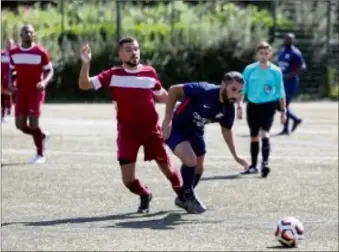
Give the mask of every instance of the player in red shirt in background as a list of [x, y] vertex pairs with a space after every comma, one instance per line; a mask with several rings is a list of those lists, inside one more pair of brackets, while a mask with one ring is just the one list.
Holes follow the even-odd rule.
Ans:
[[166, 102], [167, 98], [167, 91], [163, 88], [154, 67], [140, 64], [140, 52], [139, 45], [136, 39], [128, 37], [122, 38], [119, 42], [119, 56], [123, 64], [120, 66], [111, 68], [102, 72], [96, 76], [90, 78], [89, 74], [91, 57], [91, 50], [88, 44], [81, 49], [81, 55], [82, 65], [79, 78], [79, 88], [83, 90], [95, 89], [96, 90], [102, 87], [110, 87], [113, 99], [116, 103], [117, 109], [117, 127], [118, 131], [117, 142], [118, 151], [117, 156], [121, 169], [123, 184], [133, 193], [139, 195], [141, 201], [138, 210], [139, 213], [147, 213], [149, 210], [149, 204], [152, 198], [152, 193], [135, 175], [135, 165], [139, 148], [143, 145], [144, 151], [144, 160], [147, 161], [155, 160], [162, 171], [171, 183], [174, 191], [178, 194], [181, 190], [181, 179], [177, 169], [173, 167], [165, 147], [165, 143], [158, 123], [159, 117], [155, 107], [154, 96], [160, 102]]
[[10, 72], [10, 66], [9, 53], [10, 49], [14, 46], [14, 42], [11, 38], [6, 41], [6, 49], [2, 50], [1, 51], [1, 120], [2, 122], [6, 122], [5, 117], [7, 111], [7, 115], [10, 115], [12, 104], [12, 94], [10, 88], [9, 90]]
[[[45, 89], [48, 83], [53, 78], [53, 68], [49, 58], [48, 52], [42, 46], [38, 45], [33, 42], [34, 34], [34, 29], [32, 25], [24, 25], [21, 29], [20, 34], [21, 40], [21, 44], [10, 50], [10, 68], [16, 71], [16, 84], [15, 88], [17, 91], [15, 109], [15, 121], [16, 127], [24, 133], [33, 136], [34, 142], [37, 149], [37, 155], [33, 158], [32, 163], [44, 163], [45, 159], [43, 154], [45, 142], [48, 138], [48, 135], [42, 131], [39, 125], [40, 109], [41, 105], [44, 101], [45, 93]], [[27, 124], [27, 120], [29, 121], [29, 125]]]

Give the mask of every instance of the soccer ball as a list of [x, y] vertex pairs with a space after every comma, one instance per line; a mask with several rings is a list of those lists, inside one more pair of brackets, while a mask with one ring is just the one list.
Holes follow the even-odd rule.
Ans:
[[302, 223], [297, 219], [293, 217], [285, 217], [278, 221], [277, 226], [275, 232], [275, 236], [276, 238], [283, 246], [288, 247], [296, 247], [304, 237], [304, 228]]

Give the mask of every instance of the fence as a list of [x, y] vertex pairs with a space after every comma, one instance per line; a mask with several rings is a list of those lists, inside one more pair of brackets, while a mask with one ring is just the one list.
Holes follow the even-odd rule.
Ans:
[[[146, 30], [150, 23], [157, 32], [166, 34], [163, 39], [177, 39], [180, 26], [179, 19], [183, 19], [183, 15], [193, 11], [189, 6], [184, 7], [186, 13], [178, 12], [178, 6], [184, 2], [190, 2], [190, 5], [204, 5], [197, 21], [192, 19], [192, 27], [198, 22], [211, 22], [210, 15], [220, 15], [227, 4], [233, 2], [241, 8], [245, 8], [249, 5], [256, 5], [261, 9], [265, 9], [273, 19], [270, 34], [271, 41], [277, 45], [285, 32], [295, 32], [297, 39], [297, 45], [305, 56], [309, 71], [302, 75], [301, 92], [307, 89], [309, 94], [328, 94], [330, 88], [339, 84], [338, 71], [338, 36], [339, 32], [338, 17], [338, 2], [334, 0], [328, 1], [277, 0], [269, 1], [229, 1], [225, 0], [213, 1], [177, 1], [173, 0], [165, 1], [138, 1], [78, 0], [71, 1], [59, 1], [55, 12], [47, 13], [48, 24], [40, 22], [38, 17], [34, 25], [38, 27], [38, 36], [45, 45], [44, 37], [49, 41], [47, 48], [55, 55], [61, 55], [61, 57], [73, 57], [78, 51], [77, 44], [85, 42], [73, 40], [63, 41], [63, 36], [71, 33], [77, 33], [82, 30], [88, 30], [99, 34], [104, 43], [96, 43], [98, 48], [94, 48], [94, 52], [105, 44], [106, 36], [113, 36], [116, 41], [128, 32], [133, 22], [133, 30]], [[18, 26], [6, 29], [7, 22], [2, 22], [2, 40], [11, 35], [3, 32], [7, 30], [17, 30]], [[295, 25], [283, 30], [280, 22], [282, 16]], [[64, 35], [55, 38], [55, 46], [50, 40], [56, 30], [62, 30], [57, 33]], [[163, 8], [156, 10], [162, 12], [155, 14], [151, 6], [164, 4]], [[238, 34], [234, 31], [222, 30], [230, 33], [226, 37], [230, 39]], [[244, 21], [235, 19], [228, 22], [235, 26], [240, 24]], [[104, 22], [105, 29], [98, 31], [96, 24]], [[188, 39], [193, 43], [200, 38], [192, 36]], [[250, 41], [244, 41], [240, 47], [251, 45]], [[139, 17], [140, 13], [134, 10], [142, 8], [143, 16]], [[263, 31], [258, 30], [250, 32], [258, 33], [258, 39]], [[222, 37], [216, 34], [210, 40]], [[151, 31], [147, 36], [150, 40], [153, 35]], [[90, 39], [98, 40], [97, 36]], [[268, 22], [263, 16], [263, 22]], [[144, 47], [150, 46], [143, 43]], [[26, 12], [31, 13], [27, 8]], [[45, 34], [41, 34], [43, 29]]]
[[[295, 32], [297, 40], [296, 44], [303, 53], [306, 59], [308, 67], [308, 71], [302, 77], [300, 92], [308, 88], [308, 93], [314, 94], [325, 93], [327, 94], [332, 86], [336, 86], [339, 82], [338, 72], [338, 60], [339, 56], [338, 47], [338, 35], [339, 31], [338, 18], [338, 2], [334, 0], [330, 1], [275, 0], [271, 1], [234, 1], [220, 0], [225, 4], [230, 2], [234, 2], [241, 6], [245, 7], [250, 4], [256, 5], [260, 8], [265, 8], [270, 11], [275, 22], [274, 23], [271, 30], [271, 42], [281, 38], [285, 32]], [[114, 11], [111, 16], [112, 22], [116, 23], [116, 39], [118, 40], [124, 32], [123, 21], [125, 17], [121, 14], [124, 8], [129, 8], [125, 1], [115, 1]], [[176, 19], [175, 5], [175, 0], [165, 1], [168, 5], [169, 13], [164, 21], [169, 22], [172, 30], [174, 30]], [[277, 23], [277, 19], [281, 14], [296, 22], [295, 28], [291, 30], [282, 30]], [[140, 8], [154, 4], [155, 1], [149, 1], [133, 1], [134, 6], [139, 4]], [[214, 12], [216, 1], [205, 2], [206, 11]], [[65, 5], [68, 5], [67, 1], [61, 1], [60, 8], [61, 13], [65, 13]], [[64, 15], [62, 15], [61, 24], [62, 22], [62, 29], [65, 29], [65, 22]], [[108, 1], [96, 1], [98, 5], [103, 4]], [[329, 82], [329, 86], [324, 84]]]

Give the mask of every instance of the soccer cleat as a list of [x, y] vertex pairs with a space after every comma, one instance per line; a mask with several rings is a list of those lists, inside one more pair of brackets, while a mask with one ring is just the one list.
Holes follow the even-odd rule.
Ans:
[[188, 213], [195, 214], [200, 214], [206, 211], [207, 209], [205, 205], [196, 197], [193, 199], [187, 200], [186, 203], [186, 210]]
[[266, 165], [263, 165], [261, 169], [261, 176], [264, 178], [266, 178], [270, 172], [270, 168]]
[[298, 126], [302, 123], [302, 120], [301, 119], [293, 121], [293, 123], [291, 131], [294, 132]]
[[258, 173], [258, 169], [255, 167], [251, 166], [246, 170], [241, 172], [240, 174], [243, 175], [254, 174]]
[[43, 146], [44, 150], [45, 150], [47, 146], [50, 139], [50, 134], [46, 131], [42, 133], [44, 134], [43, 142]]
[[289, 131], [288, 130], [284, 130], [282, 131], [277, 135], [280, 136], [289, 135]]
[[176, 196], [175, 202], [174, 202], [177, 207], [178, 205], [178, 207], [183, 209], [187, 211], [187, 201], [181, 197], [179, 195], [177, 198]]
[[150, 191], [148, 195], [141, 195], [140, 198], [140, 205], [137, 211], [137, 213], [149, 213], [149, 205], [152, 199], [152, 197], [153, 197], [151, 192]]
[[30, 163], [33, 164], [41, 164], [45, 163], [45, 158], [42, 156], [38, 155], [36, 156], [32, 159]]

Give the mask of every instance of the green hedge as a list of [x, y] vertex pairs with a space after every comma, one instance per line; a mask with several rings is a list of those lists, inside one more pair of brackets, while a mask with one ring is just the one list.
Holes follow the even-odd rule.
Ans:
[[[269, 30], [273, 23], [270, 13], [253, 7], [242, 9], [233, 4], [201, 5], [189, 6], [177, 0], [174, 5], [175, 15], [171, 13], [171, 5], [161, 5], [154, 7], [142, 8], [125, 4], [121, 7], [122, 27], [122, 35], [134, 35], [141, 43], [143, 63], [151, 64], [156, 68], [165, 87], [175, 83], [198, 80], [204, 80], [218, 82], [223, 72], [231, 70], [242, 70], [245, 65], [253, 61], [254, 47], [259, 41], [268, 39]], [[56, 69], [54, 81], [50, 86], [48, 100], [100, 100], [108, 94], [103, 91], [96, 94], [79, 91], [77, 87], [77, 79], [80, 66], [78, 58], [79, 47], [87, 41], [91, 44], [93, 51], [92, 74], [96, 74], [101, 70], [120, 63], [116, 55], [115, 14], [115, 4], [112, 0], [104, 4], [69, 2], [64, 1], [64, 32], [62, 32], [61, 17], [59, 9], [50, 9], [46, 11], [34, 10], [28, 15], [23, 15], [23, 9], [18, 17], [8, 12], [3, 12], [2, 19], [2, 41], [18, 29], [22, 23], [32, 23], [36, 29], [38, 42], [43, 44], [51, 53]], [[294, 23], [278, 15], [278, 25], [287, 28], [293, 27]]]

